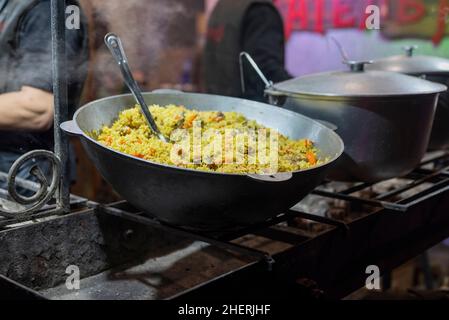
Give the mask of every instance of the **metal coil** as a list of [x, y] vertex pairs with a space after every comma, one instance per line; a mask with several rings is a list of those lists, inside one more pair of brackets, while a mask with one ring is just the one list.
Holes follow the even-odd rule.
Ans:
[[[8, 191], [11, 198], [19, 204], [27, 207], [28, 208], [17, 211], [8, 211], [0, 209], [0, 216], [8, 218], [18, 218], [31, 215], [37, 212], [51, 200], [59, 186], [61, 175], [61, 163], [58, 157], [52, 152], [44, 150], [34, 150], [18, 158], [12, 166], [9, 172], [7, 181], [8, 185]], [[16, 178], [23, 166], [30, 161], [37, 158], [40, 159], [44, 159], [50, 163], [52, 168], [51, 173], [52, 175], [50, 184], [39, 166], [36, 165], [31, 168], [30, 173], [36, 180], [40, 187], [32, 197], [26, 197], [18, 193], [17, 190]]]

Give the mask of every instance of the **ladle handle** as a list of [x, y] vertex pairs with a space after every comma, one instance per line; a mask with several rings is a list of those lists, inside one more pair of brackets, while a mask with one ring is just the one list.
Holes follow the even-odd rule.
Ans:
[[141, 91], [131, 72], [128, 64], [128, 60], [123, 47], [122, 43], [120, 39], [115, 33], [110, 33], [105, 36], [105, 42], [119, 66], [125, 82], [139, 104], [146, 120], [151, 130], [163, 141], [167, 141], [158, 128], [150, 111], [141, 93]]
[[341, 43], [341, 42], [336, 39], [335, 37], [331, 36], [328, 37], [334, 42], [334, 43], [337, 47], [339, 51], [344, 63], [350, 61], [349, 55], [347, 53], [344, 47]]
[[371, 64], [374, 62], [372, 61], [359, 61], [351, 60], [344, 47], [335, 37], [331, 36], [328, 37], [334, 42], [338, 49], [342, 57], [343, 61], [343, 63], [349, 66], [351, 71], [354, 72], [363, 72], [365, 69], [365, 65], [367, 64]]
[[242, 91], [244, 94], [246, 90], [245, 81], [245, 77], [243, 65], [243, 58], [245, 57], [252, 67], [256, 72], [262, 81], [264, 82], [266, 89], [270, 88], [273, 86], [273, 82], [268, 80], [250, 54], [246, 52], [241, 52], [239, 57], [240, 71], [241, 81]]

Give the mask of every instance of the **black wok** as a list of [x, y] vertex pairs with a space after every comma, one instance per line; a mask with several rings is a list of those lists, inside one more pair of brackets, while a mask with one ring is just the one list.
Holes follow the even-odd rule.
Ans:
[[79, 136], [88, 155], [102, 175], [124, 199], [147, 214], [169, 224], [205, 230], [214, 230], [230, 228], [262, 222], [284, 212], [299, 202], [318, 185], [323, 181], [329, 169], [344, 151], [343, 142], [336, 133], [320, 123], [290, 111], [255, 102], [232, 98], [197, 94], [173, 93], [145, 93], [144, 97], [148, 105], [157, 104], [161, 105], [176, 104], [200, 110], [237, 111], [267, 127], [272, 128], [293, 139], [308, 138], [315, 142], [320, 151], [319, 157], [330, 159], [325, 165], [304, 171], [270, 176], [257, 176], [211, 173], [178, 168], [147, 161], [115, 151], [102, 145], [90, 137], [89, 133], [113, 122], [121, 111], [135, 104], [132, 95], [115, 96], [92, 102], [81, 108], [75, 115], [74, 120], [62, 124], [62, 130]]

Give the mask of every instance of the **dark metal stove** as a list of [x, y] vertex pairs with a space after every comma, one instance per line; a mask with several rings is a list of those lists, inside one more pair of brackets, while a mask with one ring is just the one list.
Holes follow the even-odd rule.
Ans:
[[[23, 285], [12, 285], [17, 291], [51, 299], [206, 299], [257, 297], [263, 298], [302, 297], [342, 298], [365, 285], [367, 265], [376, 265], [386, 273], [449, 237], [449, 216], [446, 211], [449, 206], [449, 153], [436, 153], [424, 162], [423, 166], [405, 178], [373, 185], [351, 185], [326, 183], [314, 192], [313, 196], [294, 209], [262, 224], [220, 234], [200, 234], [178, 227], [168, 226], [143, 215], [124, 201], [106, 206], [88, 202], [79, 202], [69, 214], [0, 231], [0, 274], [8, 278], [0, 278], [0, 289], [11, 288], [12, 280]], [[66, 268], [71, 265], [77, 265], [81, 272], [81, 290], [69, 291], [66, 287]], [[323, 204], [328, 206], [322, 211]]]

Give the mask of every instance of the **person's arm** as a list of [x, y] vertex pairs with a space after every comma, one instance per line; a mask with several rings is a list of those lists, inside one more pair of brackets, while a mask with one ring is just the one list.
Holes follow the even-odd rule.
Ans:
[[0, 95], [0, 130], [14, 130], [37, 131], [47, 131], [52, 127], [54, 114], [53, 101], [53, 95], [45, 91], [32, 87], [24, 86], [20, 91], [3, 94]]
[[244, 22], [242, 38], [242, 44], [243, 50], [249, 53], [254, 59], [266, 76], [275, 83], [287, 80], [293, 77], [285, 70], [285, 37], [282, 19], [272, 6], [265, 4], [254, 4], [249, 10], [245, 17]]
[[15, 72], [15, 78], [10, 80], [15, 82], [18, 91], [2, 94], [0, 96], [0, 130], [4, 130], [13, 131], [17, 130], [24, 131], [46, 131], [52, 127], [54, 111], [53, 105], [52, 84], [51, 59], [52, 55], [51, 48], [50, 17], [50, 5], [48, 0], [45, 0], [38, 3], [34, 8], [29, 11], [23, 19], [17, 31], [16, 56], [19, 58], [14, 62]]

